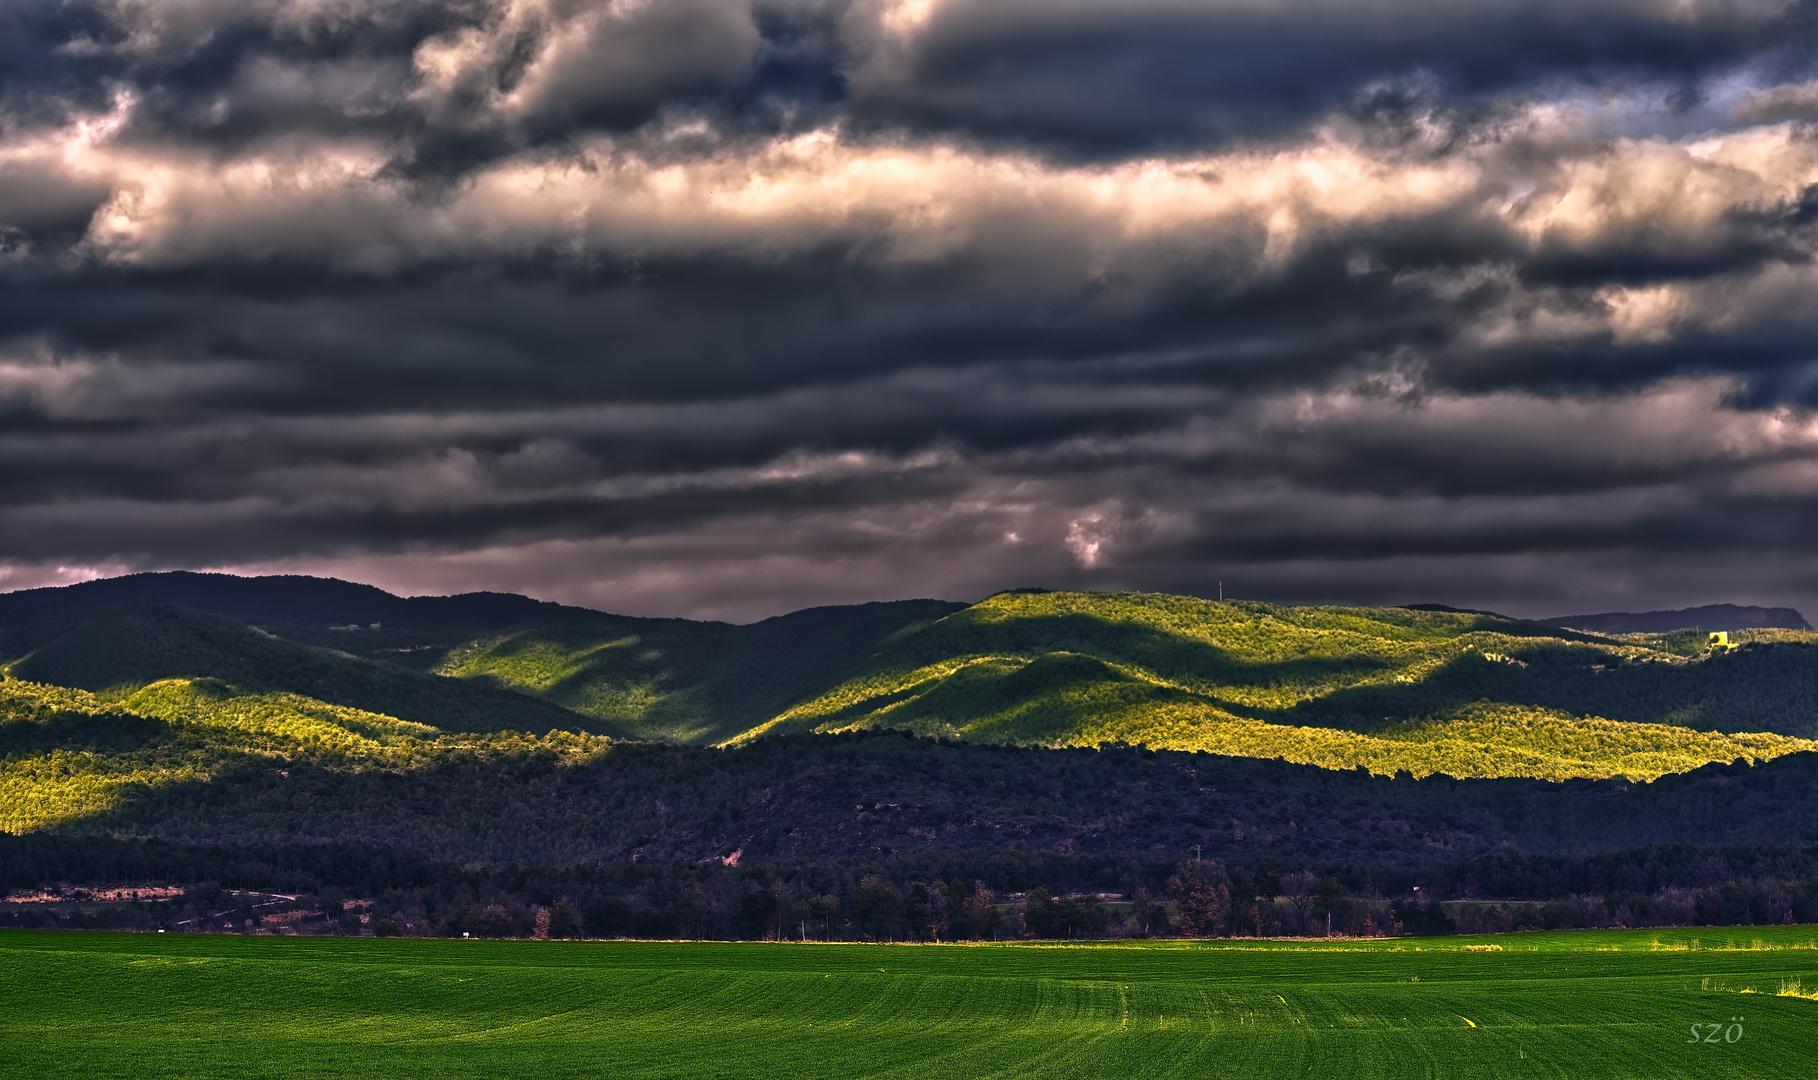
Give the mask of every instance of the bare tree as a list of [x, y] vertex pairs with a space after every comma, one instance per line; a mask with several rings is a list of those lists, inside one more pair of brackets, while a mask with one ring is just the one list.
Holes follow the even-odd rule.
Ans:
[[1229, 879], [1221, 863], [1196, 859], [1182, 862], [1169, 882], [1169, 887], [1177, 902], [1177, 911], [1183, 933], [1190, 937], [1206, 937], [1223, 933], [1230, 903]]
[[1309, 872], [1300, 872], [1283, 876], [1281, 880], [1281, 892], [1294, 907], [1297, 918], [1297, 926], [1304, 928], [1309, 911], [1318, 898], [1318, 880], [1315, 875]]

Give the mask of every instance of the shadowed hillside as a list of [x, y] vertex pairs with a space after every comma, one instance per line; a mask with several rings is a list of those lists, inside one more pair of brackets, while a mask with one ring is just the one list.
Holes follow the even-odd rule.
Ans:
[[1539, 620], [1544, 625], [1573, 629], [1602, 634], [1659, 634], [1684, 629], [1733, 632], [1743, 630], [1773, 628], [1808, 630], [1813, 629], [1801, 613], [1792, 608], [1744, 606], [1720, 604], [1686, 609], [1637, 613], [1617, 612], [1568, 616]]
[[511, 594], [480, 593], [443, 597], [398, 597], [371, 586], [331, 579], [291, 575], [252, 578], [178, 571], [129, 575], [66, 586], [0, 594], [0, 657], [14, 658], [35, 650], [106, 610], [138, 600], [157, 600], [220, 615], [294, 639], [341, 647], [351, 628], [410, 632], [415, 634], [470, 633], [526, 623], [605, 632], [630, 624], [684, 622], [680, 620], [640, 620], [539, 601]]
[[[748, 626], [562, 614], [558, 624], [297, 630], [361, 650], [327, 648], [155, 598], [101, 606], [12, 663], [0, 687], [0, 831], [61, 843], [364, 844], [389, 853], [426, 853], [454, 865], [720, 865], [730, 859], [975, 858], [967, 866], [1031, 857], [1171, 860], [1192, 847], [1221, 858], [1406, 867], [1515, 852], [1590, 853], [1646, 844], [1726, 844], [1818, 837], [1812, 732], [1816, 634], [1782, 629], [1744, 632], [1729, 649], [1692, 632], [1610, 639], [1472, 612], [1288, 607], [1152, 595], [1018, 592], [969, 606], [927, 601], [810, 610]], [[614, 741], [627, 734], [690, 745]]]
[[533, 694], [647, 740], [706, 744], [738, 737], [804, 697], [817, 692], [887, 641], [965, 607], [942, 601], [903, 601], [805, 610], [742, 627], [716, 623], [657, 622], [604, 635], [533, 625], [464, 642], [444, 652], [434, 668], [435, 672]]
[[[1649, 779], [1715, 762], [1760, 761], [1812, 747], [1818, 732], [1818, 633], [1790, 630], [1748, 630], [1724, 647], [1693, 631], [1608, 638], [1475, 611], [1293, 607], [1145, 594], [1009, 592], [970, 606], [933, 600], [811, 609], [749, 625], [621, 617], [504, 596], [403, 599], [344, 582], [158, 574], [0, 598], [8, 640], [41, 642], [9, 668], [21, 680], [102, 693], [107, 702], [154, 695], [163, 716], [179, 683], [192, 701], [285, 699], [424, 725], [437, 735], [463, 730], [582, 731], [670, 743], [737, 745], [771, 734], [893, 729], [970, 742], [1042, 748], [1123, 743], [1421, 776]], [[102, 604], [146, 590], [169, 592], [262, 620], [263, 629], [152, 597]]]
[[527, 695], [415, 672], [281, 639], [229, 619], [154, 600], [138, 600], [100, 613], [11, 666], [16, 678], [79, 689], [128, 691], [169, 678], [205, 678], [251, 691], [276, 690], [455, 731], [512, 729], [531, 730], [605, 728], [604, 724]]
[[[0, 724], [0, 827], [9, 832], [172, 840], [209, 844], [361, 841], [463, 863], [695, 862], [730, 858], [799, 859], [986, 850], [1172, 857], [1199, 844], [1214, 857], [1361, 859], [1389, 866], [1499, 851], [1594, 851], [1645, 843], [1713, 843], [1818, 836], [1818, 754], [1793, 754], [1759, 765], [1711, 765], [1650, 783], [1388, 777], [1266, 760], [1128, 748], [1039, 750], [948, 743], [881, 732], [758, 740], [733, 750], [618, 743], [588, 736], [451, 735], [284, 695], [238, 696], [175, 679], [111, 705], [74, 691], [48, 691], [15, 681], [0, 684], [11, 719]], [[54, 778], [41, 765], [48, 751], [60, 765]]]
[[[382, 713], [404, 707], [410, 718], [452, 729], [512, 727], [539, 732], [554, 727], [681, 742], [712, 742], [734, 736], [817, 690], [895, 633], [965, 608], [964, 603], [918, 600], [809, 609], [748, 625], [621, 616], [501, 594], [400, 598], [369, 586], [300, 576], [256, 578], [178, 572], [141, 575], [0, 595], [0, 654], [22, 678], [90, 689], [175, 676], [204, 676], [292, 690]], [[224, 618], [150, 619], [146, 612], [190, 608]]]
[[1292, 608], [1137, 594], [1004, 593], [890, 642], [849, 678], [746, 734], [893, 727], [950, 738], [1024, 745], [1095, 745], [1106, 740], [1296, 760], [1336, 767], [1480, 775], [1656, 775], [1734, 756], [1769, 756], [1803, 744], [1762, 735], [1726, 738], [1718, 732], [1818, 735], [1818, 647], [1811, 633], [1762, 630], [1735, 649], [1708, 649], [1701, 634], [1615, 641], [1482, 614], [1401, 609]]

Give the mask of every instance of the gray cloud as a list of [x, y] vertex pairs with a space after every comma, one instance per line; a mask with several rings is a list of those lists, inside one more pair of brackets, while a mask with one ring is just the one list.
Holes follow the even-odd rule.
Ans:
[[1289, 3], [574, 3], [567, 0], [24, 3], [0, 18], [0, 588], [171, 566], [334, 572], [410, 592], [500, 587], [626, 611], [753, 618], [805, 604], [928, 594], [966, 597], [1013, 585], [1148, 588], [1374, 602], [1432, 599], [1529, 613], [1733, 600], [1818, 605], [1809, 542], [1818, 483], [1814, 315], [1818, 169], [1810, 5], [1773, 2], [1430, 5]]
[[907, 1], [859, 7], [850, 18], [870, 32], [850, 77], [860, 112], [1100, 154], [1272, 134], [1337, 109], [1369, 122], [1408, 120], [1440, 101], [1467, 114], [1491, 107], [1500, 93], [1532, 94], [1564, 82], [1590, 87], [1648, 84], [1682, 108], [1696, 101], [1702, 79], [1754, 62], [1782, 61], [1810, 41], [1810, 12], [1802, 5], [1785, 3], [1501, 2], [1446, 6], [1388, 0], [1362, 3], [1145, 0], [1136, 4], [1064, 3], [953, 4]]

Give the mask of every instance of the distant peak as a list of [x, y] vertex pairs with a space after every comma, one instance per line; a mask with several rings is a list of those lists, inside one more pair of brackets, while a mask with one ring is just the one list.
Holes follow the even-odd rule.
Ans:
[[1752, 629], [1813, 629], [1801, 613], [1789, 607], [1769, 607], [1718, 604], [1683, 609], [1640, 612], [1610, 612], [1566, 616], [1537, 620], [1544, 625], [1608, 634], [1635, 633], [1663, 633], [1684, 629], [1731, 632]]
[[1512, 621], [1523, 621], [1497, 612], [1485, 610], [1461, 608], [1437, 603], [1396, 604], [1401, 609], [1443, 613], [1464, 614], [1470, 614]]

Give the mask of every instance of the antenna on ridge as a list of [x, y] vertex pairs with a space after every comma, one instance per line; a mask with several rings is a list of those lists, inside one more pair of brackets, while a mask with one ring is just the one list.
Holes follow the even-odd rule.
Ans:
[[1223, 594], [1222, 579], [1218, 583], [1218, 590], [1219, 602], [1223, 602], [1224, 598]]

